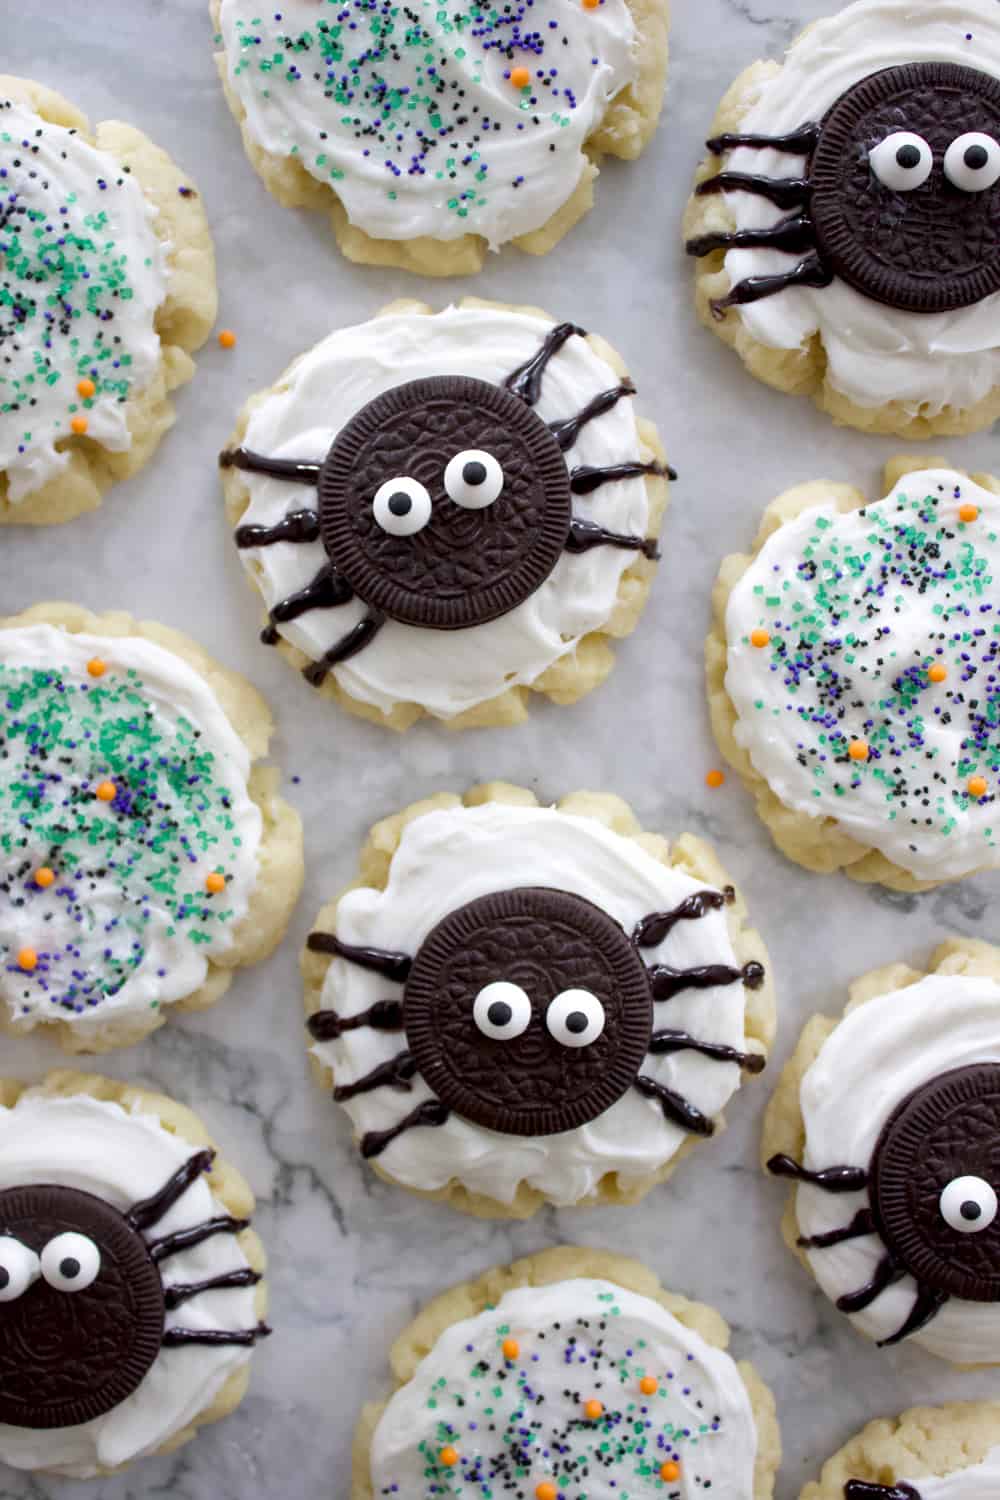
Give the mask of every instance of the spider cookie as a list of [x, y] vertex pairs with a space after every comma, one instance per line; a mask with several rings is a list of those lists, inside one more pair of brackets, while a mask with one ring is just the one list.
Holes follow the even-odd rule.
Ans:
[[1000, 1491], [1000, 1402], [953, 1403], [939, 1408], [916, 1408], [896, 1418], [873, 1421], [824, 1464], [820, 1479], [805, 1486], [799, 1500], [993, 1500]]
[[840, 424], [911, 437], [965, 433], [989, 426], [1000, 414], [1000, 18], [994, 0], [912, 4], [907, 0], [859, 0], [836, 15], [808, 27], [781, 63], [755, 63], [736, 81], [720, 107], [685, 223], [688, 253], [698, 257], [697, 298], [700, 314], [758, 378], [786, 392], [808, 394]]
[[206, 340], [216, 314], [214, 254], [202, 203], [189, 178], [138, 129], [110, 120], [91, 129], [85, 117], [58, 94], [38, 84], [0, 74], [0, 169], [4, 191], [0, 314], [0, 521], [39, 524], [67, 521], [96, 507], [110, 485], [139, 471], [175, 419], [169, 393], [194, 375], [192, 355]]
[[355, 1440], [351, 1500], [397, 1495], [416, 1500], [508, 1493], [540, 1500], [585, 1493], [588, 1500], [693, 1499], [710, 1489], [729, 1500], [769, 1500], [780, 1458], [780, 1440], [772, 1396], [752, 1366], [726, 1354], [730, 1330], [715, 1310], [664, 1290], [653, 1273], [636, 1261], [594, 1250], [562, 1247], [496, 1269], [435, 1299], [402, 1335], [391, 1352], [396, 1391], [386, 1404], [366, 1407]]
[[926, 975], [899, 964], [867, 974], [853, 986], [843, 1019], [812, 1018], [782, 1076], [765, 1120], [764, 1155], [770, 1173], [796, 1182], [784, 1225], [785, 1235], [835, 1306], [881, 1347], [910, 1340], [957, 1365], [996, 1364], [1000, 1323], [1000, 949], [982, 942], [954, 939], [939, 946]]
[[286, 206], [306, 206], [328, 214], [340, 248], [348, 258], [442, 277], [481, 270], [487, 252], [511, 241], [532, 254], [547, 253], [591, 207], [598, 164], [603, 155], [637, 158], [655, 130], [662, 103], [667, 56], [667, 0], [521, 0], [500, 10], [475, 4], [446, 11], [427, 0], [403, 10], [388, 7], [376, 17], [365, 0], [286, 0], [277, 11], [248, 0], [210, 0], [219, 46], [217, 61], [229, 106], [241, 129], [247, 156], [273, 195]]
[[253, 1346], [267, 1331], [263, 1248], [248, 1224], [255, 1200], [241, 1176], [218, 1157], [197, 1117], [165, 1097], [94, 1076], [58, 1071], [37, 1088], [0, 1080], [0, 1461], [19, 1469], [83, 1478], [114, 1471], [143, 1456], [171, 1451], [192, 1438], [198, 1427], [231, 1413], [245, 1394]]
[[361, 857], [360, 884], [321, 911], [304, 958], [309, 1033], [320, 1077], [349, 1115], [361, 1154], [390, 1180], [482, 1216], [527, 1217], [541, 1205], [635, 1201], [672, 1171], [694, 1141], [712, 1136], [744, 1073], [760, 1073], [774, 1029], [774, 994], [765, 970], [766, 950], [711, 849], [687, 834], [673, 844], [642, 831], [627, 806], [614, 796], [580, 793], [543, 808], [528, 791], [497, 783], [458, 797], [440, 795], [376, 826]]
[[125, 614], [94, 615], [73, 605], [46, 604], [0, 622], [0, 1030], [17, 1035], [48, 1026], [69, 1052], [100, 1052], [136, 1042], [163, 1023], [167, 1008], [202, 1009], [224, 994], [234, 969], [267, 956], [280, 940], [302, 885], [302, 836], [299, 816], [278, 795], [278, 771], [255, 764], [266, 750], [272, 727], [268, 706], [244, 679], [220, 666], [187, 637], [159, 625], [137, 623]]
[[878, 881], [896, 890], [920, 890], [1000, 865], [996, 809], [1000, 778], [1000, 622], [996, 619], [994, 581], [1000, 573], [1000, 485], [992, 476], [968, 476], [946, 467], [913, 468], [906, 459], [886, 467], [886, 498], [870, 504], [850, 486], [819, 481], [794, 487], [767, 507], [751, 556], [734, 555], [724, 560], [714, 592], [715, 623], [707, 643], [707, 680], [713, 728], [721, 751], [742, 777], [777, 845], [790, 858], [814, 871], [842, 870], [859, 881]]
[[402, 730], [426, 713], [456, 728], [521, 722], [530, 689], [567, 704], [599, 685], [614, 664], [609, 641], [632, 632], [648, 596], [667, 493], [667, 470], [657, 432], [633, 412], [634, 387], [617, 355], [602, 340], [531, 310], [470, 301], [435, 314], [419, 303], [397, 303], [363, 326], [336, 331], [292, 365], [275, 387], [251, 400], [221, 461], [227, 506], [241, 558], [269, 613], [263, 641], [278, 646], [312, 686], [363, 716]]

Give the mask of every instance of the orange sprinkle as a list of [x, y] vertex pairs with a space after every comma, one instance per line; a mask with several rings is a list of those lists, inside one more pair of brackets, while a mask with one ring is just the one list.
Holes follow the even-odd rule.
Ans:
[[455, 1466], [459, 1460], [459, 1455], [456, 1449], [451, 1446], [446, 1446], [439, 1452], [439, 1461], [442, 1466], [449, 1467]]
[[87, 671], [90, 676], [95, 678], [99, 678], [104, 675], [107, 669], [106, 663], [100, 658], [96, 657], [89, 660], [87, 664]]
[[218, 894], [225, 890], [226, 882], [224, 875], [218, 872], [212, 872], [207, 875], [205, 882], [205, 888], [209, 894]]
[[604, 1410], [603, 1404], [597, 1399], [589, 1399], [584, 1404], [584, 1413], [588, 1420], [595, 1421], [599, 1419], [603, 1414]]
[[705, 779], [706, 785], [712, 789], [716, 789], [722, 786], [725, 781], [725, 775], [720, 769], [712, 769], [706, 774]]
[[853, 760], [858, 762], [865, 761], [869, 758], [870, 750], [868, 742], [862, 739], [858, 739], [850, 741], [848, 748], [849, 757]]
[[77, 382], [76, 391], [82, 399], [87, 400], [93, 398], [96, 393], [96, 386], [94, 382], [86, 377]]
[[988, 784], [984, 776], [978, 775], [974, 775], [969, 780], [967, 784], [967, 790], [970, 797], [977, 800], [983, 797], [986, 793], [988, 789]]
[[222, 329], [218, 335], [218, 342], [220, 346], [225, 349], [232, 349], [237, 344], [237, 337], [235, 332], [230, 329]]
[[661, 1467], [659, 1473], [662, 1480], [669, 1482], [674, 1481], [680, 1477], [680, 1467], [675, 1461], [667, 1461]]
[[601, 0], [581, 0], [585, 9], [595, 9], [599, 7]]
[[943, 682], [947, 677], [947, 669], [943, 664], [935, 663], [928, 670], [928, 677], [930, 681], [937, 683]]
[[29, 947], [25, 947], [20, 950], [17, 957], [18, 966], [23, 970], [28, 972], [32, 971], [36, 968], [38, 961], [38, 956], [35, 950]]
[[646, 1395], [652, 1395], [656, 1393], [658, 1389], [658, 1382], [656, 1378], [648, 1375], [641, 1378], [639, 1386], [641, 1392]]
[[529, 85], [531, 77], [529, 69], [525, 67], [517, 67], [512, 69], [509, 76], [511, 85], [516, 88], [521, 89]]
[[40, 888], [45, 889], [51, 886], [55, 880], [55, 874], [51, 868], [44, 866], [35, 871], [34, 882]]
[[104, 802], [110, 802], [114, 800], [117, 795], [117, 789], [115, 784], [111, 781], [104, 781], [97, 786], [95, 795], [100, 800]]
[[758, 627], [752, 630], [750, 637], [751, 644], [756, 648], [763, 648], [769, 643], [770, 639], [769, 633], [766, 629]]
[[962, 522], [969, 523], [973, 522], [978, 519], [979, 514], [979, 510], [976, 505], [967, 502], [962, 504], [959, 508], [959, 518]]
[[70, 422], [71, 430], [76, 434], [81, 435], [85, 434], [88, 428], [88, 422], [85, 416], [79, 415], [73, 417]]
[[520, 1353], [520, 1346], [517, 1340], [513, 1338], [506, 1338], [503, 1342], [501, 1347], [504, 1357], [509, 1360], [513, 1360], [517, 1359]]
[[558, 1500], [558, 1492], [556, 1487], [552, 1482], [544, 1481], [536, 1486], [535, 1491], [536, 1500]]

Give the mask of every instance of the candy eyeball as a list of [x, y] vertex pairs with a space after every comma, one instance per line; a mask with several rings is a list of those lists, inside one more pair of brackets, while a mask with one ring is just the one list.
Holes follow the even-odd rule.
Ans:
[[383, 531], [391, 535], [402, 537], [412, 536], [423, 530], [431, 519], [432, 505], [430, 494], [420, 482], [410, 477], [402, 476], [383, 483], [376, 492], [373, 503], [373, 512], [376, 523]]
[[481, 1033], [492, 1040], [505, 1041], [513, 1040], [523, 1034], [531, 1020], [532, 1010], [530, 998], [520, 986], [506, 981], [496, 981], [485, 986], [476, 997], [473, 1013], [475, 1023]]
[[933, 168], [933, 154], [927, 141], [913, 132], [901, 131], [892, 133], [871, 151], [869, 159], [874, 174], [885, 187], [897, 192], [908, 192], [917, 189], [927, 181]]
[[39, 1259], [36, 1253], [11, 1236], [0, 1234], [0, 1303], [13, 1302], [23, 1295], [39, 1275]]
[[599, 1038], [605, 1028], [605, 1013], [603, 1005], [591, 992], [580, 989], [571, 989], [563, 992], [552, 1001], [546, 1013], [546, 1023], [551, 1036], [560, 1044], [567, 1047], [578, 1048], [589, 1046]]
[[940, 1212], [946, 1223], [953, 1229], [965, 1234], [979, 1233], [989, 1228], [996, 1218], [998, 1209], [998, 1197], [992, 1186], [982, 1178], [972, 1175], [967, 1175], [951, 1180], [944, 1189], [940, 1198]]
[[1000, 178], [1000, 146], [991, 136], [978, 132], [969, 132], [957, 138], [947, 149], [944, 159], [944, 173], [953, 186], [966, 193], [975, 193], [990, 189]]
[[42, 1275], [49, 1286], [58, 1292], [70, 1293], [84, 1291], [92, 1285], [100, 1273], [101, 1259], [97, 1245], [89, 1238], [79, 1233], [67, 1232], [54, 1237], [42, 1250], [40, 1261]]
[[493, 455], [485, 451], [472, 449], [458, 453], [449, 462], [445, 470], [444, 481], [447, 494], [455, 504], [468, 509], [483, 509], [493, 504], [502, 492], [504, 479], [502, 467]]

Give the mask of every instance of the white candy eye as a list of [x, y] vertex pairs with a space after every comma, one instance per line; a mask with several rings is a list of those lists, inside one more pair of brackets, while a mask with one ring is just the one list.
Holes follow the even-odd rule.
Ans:
[[546, 1014], [546, 1023], [551, 1036], [563, 1046], [577, 1048], [588, 1046], [599, 1038], [605, 1027], [605, 1011], [600, 1001], [590, 992], [580, 989], [570, 989], [559, 994], [551, 1003]]
[[473, 1013], [476, 1025], [484, 1035], [494, 1040], [505, 1041], [515, 1039], [526, 1030], [531, 1020], [532, 1010], [530, 998], [520, 986], [506, 981], [496, 981], [485, 986], [477, 995]]
[[998, 1206], [997, 1194], [991, 1185], [983, 1179], [976, 1176], [969, 1175], [954, 1179], [943, 1190], [939, 1203], [941, 1215], [950, 1227], [962, 1233], [979, 1233], [990, 1227], [997, 1216]]
[[900, 131], [890, 135], [871, 151], [869, 160], [876, 177], [887, 187], [894, 191], [905, 192], [919, 188], [930, 176], [933, 166], [933, 156], [930, 146], [923, 138], [912, 132]]
[[373, 509], [375, 519], [380, 528], [387, 533], [396, 536], [408, 536], [416, 534], [428, 524], [432, 511], [431, 497], [425, 487], [417, 480], [404, 476], [387, 481], [381, 485], [374, 498]]
[[977, 132], [969, 132], [957, 138], [947, 149], [944, 159], [944, 171], [949, 181], [957, 188], [966, 193], [973, 193], [990, 189], [1000, 178], [1000, 145], [990, 136]]
[[100, 1252], [94, 1242], [82, 1234], [67, 1232], [54, 1237], [44, 1248], [41, 1255], [41, 1272], [48, 1285], [58, 1292], [72, 1293], [85, 1290], [93, 1284], [100, 1272], [101, 1264]]
[[36, 1253], [11, 1236], [0, 1235], [0, 1303], [16, 1301], [37, 1278], [39, 1273], [39, 1259]]
[[454, 456], [445, 469], [444, 482], [447, 493], [454, 503], [464, 508], [483, 509], [494, 503], [503, 489], [504, 479], [503, 471], [497, 460], [490, 454], [481, 450], [466, 450]]

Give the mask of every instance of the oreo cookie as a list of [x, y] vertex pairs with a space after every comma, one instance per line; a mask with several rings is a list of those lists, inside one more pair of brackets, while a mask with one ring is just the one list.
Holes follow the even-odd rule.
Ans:
[[138, 1388], [161, 1351], [166, 1309], [161, 1276], [142, 1237], [116, 1208], [88, 1193], [61, 1185], [11, 1187], [0, 1192], [0, 1424], [32, 1429], [58, 1429], [80, 1426], [118, 1407]]
[[534, 593], [550, 575], [566, 546], [572, 517], [569, 473], [555, 435], [525, 402], [499, 386], [466, 377], [444, 376], [412, 381], [393, 388], [371, 401], [338, 433], [317, 478], [322, 543], [338, 573], [373, 612], [406, 625], [445, 630], [467, 629], [507, 614]]
[[648, 971], [618, 922], [582, 897], [547, 888], [521, 888], [481, 897], [447, 914], [430, 933], [417, 952], [405, 989], [403, 1015], [408, 1044], [421, 1075], [438, 1100], [461, 1117], [501, 1134], [538, 1137], [571, 1130], [601, 1116], [635, 1083], [651, 1041], [652, 997]]

